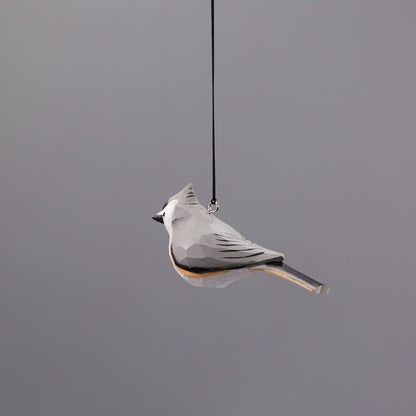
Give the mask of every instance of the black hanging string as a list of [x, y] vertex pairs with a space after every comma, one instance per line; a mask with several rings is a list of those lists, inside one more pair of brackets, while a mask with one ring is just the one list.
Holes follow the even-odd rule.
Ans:
[[215, 70], [215, 65], [214, 67], [215, 59], [215, 25], [214, 0], [211, 0], [211, 61], [212, 65], [211, 69], [212, 73], [212, 197], [210, 205], [215, 205], [218, 210], [218, 205], [216, 197], [216, 172], [215, 149]]

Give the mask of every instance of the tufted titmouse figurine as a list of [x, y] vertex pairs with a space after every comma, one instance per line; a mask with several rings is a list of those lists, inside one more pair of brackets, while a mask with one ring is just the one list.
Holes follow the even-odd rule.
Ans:
[[301, 273], [284, 263], [284, 255], [260, 246], [248, 240], [232, 227], [208, 212], [198, 201], [191, 183], [167, 201], [160, 212], [153, 216], [154, 220], [164, 224], [169, 234], [169, 253], [174, 267], [184, 280], [195, 286], [206, 287], [224, 287], [257, 271], [263, 271], [288, 280], [314, 293], [328, 294], [329, 290], [327, 286]]

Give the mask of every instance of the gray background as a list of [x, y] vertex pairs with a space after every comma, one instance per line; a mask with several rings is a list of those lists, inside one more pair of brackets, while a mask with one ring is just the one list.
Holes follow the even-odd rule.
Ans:
[[238, 0], [217, 2], [218, 197], [222, 205], [219, 216], [258, 243], [285, 253], [288, 263], [326, 282], [333, 289], [329, 296], [314, 296], [294, 285], [265, 274], [221, 290], [195, 288], [183, 282], [170, 266], [167, 232], [150, 218], [168, 198], [191, 180], [202, 203], [210, 200], [210, 120], [209, 1], [128, 0], [19, 1], [3, 0], [0, 16], [1, 77], [1, 150], [0, 410], [2, 415], [58, 416], [151, 415], [210, 416], [294, 415], [413, 415], [416, 408], [415, 257], [416, 235], [415, 209], [416, 5], [413, 0], [304, 0], [294, 1]]

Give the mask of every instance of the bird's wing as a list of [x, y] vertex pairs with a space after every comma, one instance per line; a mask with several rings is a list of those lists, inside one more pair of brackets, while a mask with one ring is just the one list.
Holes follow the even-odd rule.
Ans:
[[[173, 238], [171, 249], [172, 256], [177, 266], [189, 271], [197, 273], [204, 273], [214, 271], [242, 268], [262, 264], [269, 262], [279, 262], [283, 261], [283, 254], [262, 247], [248, 240], [231, 227], [227, 225], [227, 227], [213, 227], [207, 232], [199, 234], [198, 239], [193, 238], [185, 239], [179, 245]], [[219, 232], [218, 228], [226, 229]]]

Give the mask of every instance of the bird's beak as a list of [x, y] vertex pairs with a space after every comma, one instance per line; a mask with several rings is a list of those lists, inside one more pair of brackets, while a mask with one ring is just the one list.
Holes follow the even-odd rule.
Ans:
[[154, 220], [163, 224], [164, 223], [163, 218], [163, 216], [162, 215], [158, 213], [158, 214], [155, 215], [151, 218]]

